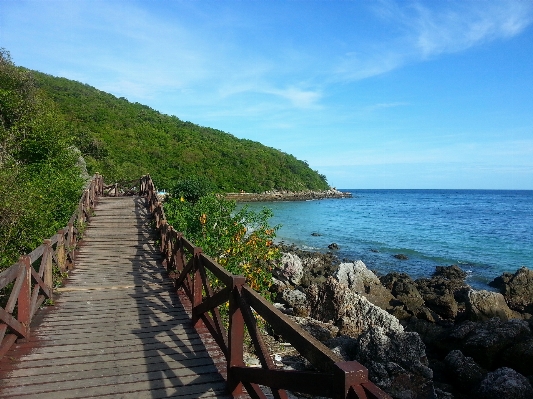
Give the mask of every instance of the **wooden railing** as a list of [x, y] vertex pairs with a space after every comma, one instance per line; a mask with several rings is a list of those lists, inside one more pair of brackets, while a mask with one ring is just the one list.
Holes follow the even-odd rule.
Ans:
[[[192, 303], [192, 317], [195, 324], [203, 322], [226, 357], [228, 390], [235, 397], [239, 397], [243, 392], [243, 386], [251, 398], [267, 398], [258, 385], [269, 387], [274, 397], [279, 399], [288, 397], [285, 390], [334, 398], [391, 398], [368, 379], [368, 370], [356, 361], [346, 362], [288, 318], [247, 285], [243, 276], [233, 275], [203, 253], [201, 248], [195, 246], [167, 223], [162, 203], [158, 201], [154, 184], [149, 176], [144, 176], [140, 183], [141, 194], [146, 196], [149, 209], [154, 216], [156, 226], [160, 233], [160, 249], [164, 257], [164, 263], [177, 289], [183, 289]], [[316, 371], [298, 371], [278, 369], [275, 365], [259, 330], [254, 313], [260, 316], [267, 323], [313, 365]], [[261, 363], [261, 368], [246, 367], [243, 360], [243, 346], [245, 326], [250, 336], [256, 353]], [[219, 307], [229, 301], [229, 328], [225, 329], [220, 316]], [[226, 286], [215, 293], [211, 287], [207, 270]]]
[[11, 288], [5, 307], [0, 307], [0, 358], [2, 358], [15, 341], [28, 338], [30, 333], [30, 323], [35, 313], [45, 300], [52, 298], [53, 285], [52, 270], [55, 264], [61, 272], [65, 272], [74, 266], [75, 259], [74, 252], [80, 231], [89, 220], [97, 198], [103, 191], [103, 181], [102, 176], [96, 174], [84, 189], [76, 210], [66, 226], [49, 239], [44, 240], [43, 244], [30, 253], [20, 257], [18, 262], [0, 273], [0, 290]]

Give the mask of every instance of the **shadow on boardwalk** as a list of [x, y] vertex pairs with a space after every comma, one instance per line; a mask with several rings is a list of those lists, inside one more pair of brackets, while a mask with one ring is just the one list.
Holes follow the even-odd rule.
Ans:
[[160, 262], [160, 254], [154, 243], [150, 219], [144, 205], [144, 199], [137, 197], [101, 198], [77, 258], [77, 266], [59, 295], [55, 305], [39, 311], [31, 338], [27, 342], [15, 344], [0, 364], [0, 398], [50, 397], [55, 399], [106, 396], [110, 397], [147, 398], [178, 397], [189, 398], [212, 397], [225, 398], [225, 382], [215, 363], [224, 361], [220, 352], [208, 338], [203, 339], [192, 326], [186, 310], [188, 303], [182, 304]]

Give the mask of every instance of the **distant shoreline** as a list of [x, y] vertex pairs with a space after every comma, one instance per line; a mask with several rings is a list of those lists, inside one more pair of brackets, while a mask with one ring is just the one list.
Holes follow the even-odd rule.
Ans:
[[286, 201], [304, 201], [311, 200], [328, 199], [332, 198], [336, 199], [347, 198], [351, 198], [352, 194], [349, 192], [342, 192], [332, 187], [331, 189], [322, 191], [310, 191], [312, 190], [298, 192], [286, 191], [277, 191], [275, 190], [262, 193], [248, 193], [244, 192], [238, 193], [229, 193], [225, 194], [225, 198], [229, 200], [234, 200], [238, 202], [263, 202]]

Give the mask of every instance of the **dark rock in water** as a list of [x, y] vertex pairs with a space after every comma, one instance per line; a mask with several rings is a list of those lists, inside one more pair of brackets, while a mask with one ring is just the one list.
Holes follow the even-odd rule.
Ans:
[[328, 249], [333, 250], [338, 250], [339, 248], [338, 244], [334, 243], [330, 243], [332, 244], [328, 245]]
[[316, 232], [314, 232], [310, 234], [312, 235], [310, 236], [320, 236], [322, 235]]
[[450, 381], [455, 387], [461, 391], [470, 392], [477, 388], [487, 373], [487, 371], [480, 367], [471, 357], [467, 357], [459, 350], [453, 350], [445, 357], [444, 361], [447, 367], [447, 371]]
[[375, 253], [379, 253], [380, 251], [377, 249], [370, 249], [371, 252]]
[[424, 306], [424, 301], [414, 281], [405, 273], [401, 273], [393, 272], [381, 277], [380, 282], [388, 289], [389, 289], [394, 297], [403, 304], [405, 310], [411, 315], [415, 315], [420, 312], [420, 307]]
[[417, 288], [425, 302], [425, 305], [444, 319], [455, 319], [459, 312], [464, 313], [467, 293], [471, 288], [462, 280], [445, 278], [441, 276], [436, 276], [429, 279], [420, 279], [416, 280]]
[[533, 270], [523, 267], [513, 274], [505, 273], [493, 280], [489, 285], [499, 289], [504, 296], [510, 308], [517, 311], [522, 312], [533, 313]]
[[404, 254], [396, 254], [392, 256], [395, 258], [401, 260], [408, 260], [408, 257]]
[[436, 267], [436, 271], [434, 272], [434, 276], [438, 276], [452, 280], [458, 279], [459, 280], [464, 280], [468, 274], [456, 265], [452, 265], [450, 266], [438, 266]]
[[514, 370], [509, 368], [503, 367], [487, 374], [481, 383], [479, 388], [476, 393], [480, 399], [533, 399], [533, 389], [528, 379]]

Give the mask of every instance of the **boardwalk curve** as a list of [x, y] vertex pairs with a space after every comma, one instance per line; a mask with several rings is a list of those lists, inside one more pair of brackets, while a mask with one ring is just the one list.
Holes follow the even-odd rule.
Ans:
[[30, 338], [13, 346], [0, 364], [0, 398], [78, 398], [99, 397], [158, 398], [169, 397], [192, 398], [208, 397], [229, 398], [225, 393], [225, 380], [216, 367], [223, 359], [209, 340], [192, 327], [189, 315], [177, 295], [160, 262], [160, 253], [154, 245], [154, 237], [143, 197], [102, 197], [87, 229], [76, 259], [76, 268], [70, 275], [65, 286], [56, 298], [55, 305], [46, 308], [37, 313]]

